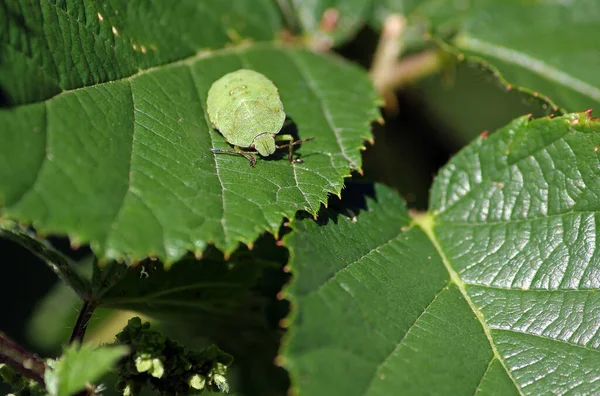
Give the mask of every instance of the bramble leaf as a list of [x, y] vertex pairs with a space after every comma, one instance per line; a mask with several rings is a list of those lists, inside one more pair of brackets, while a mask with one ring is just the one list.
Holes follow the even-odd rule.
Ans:
[[[75, 5], [65, 10], [44, 3], [41, 13], [29, 8], [8, 11], [9, 31], [34, 45], [53, 45], [38, 58], [25, 58], [53, 84], [34, 83], [39, 92], [27, 84], [3, 88], [13, 102], [42, 101], [0, 110], [0, 214], [35, 227], [39, 233], [68, 235], [75, 244], [89, 243], [99, 259], [127, 258], [137, 260], [153, 255], [171, 264], [189, 250], [200, 254], [210, 242], [229, 254], [242, 242], [250, 245], [265, 230], [276, 234], [284, 217], [292, 217], [298, 209], [315, 213], [330, 193], [338, 194], [351, 169], [361, 169], [360, 151], [365, 140], [371, 139], [370, 124], [378, 115], [377, 98], [366, 73], [343, 60], [273, 43], [248, 43], [225, 47], [227, 32], [237, 27], [249, 38], [268, 40], [276, 35], [279, 21], [273, 21], [273, 5], [249, 6], [254, 1], [236, 3], [235, 10], [215, 2], [188, 2], [176, 7], [154, 5], [140, 14], [126, 7], [104, 11]], [[316, 137], [295, 150], [305, 163], [290, 164], [283, 153], [259, 160], [253, 169], [242, 156], [211, 153], [212, 148], [232, 148], [211, 125], [206, 114], [206, 95], [211, 83], [224, 74], [243, 67], [258, 70], [278, 86], [286, 114], [294, 123], [281, 132], [296, 134], [301, 138]], [[27, 25], [50, 16], [68, 24], [53, 23], [44, 34], [17, 26], [17, 20], [24, 19]], [[34, 78], [28, 68], [0, 67], [0, 80], [10, 81], [14, 73], [24, 82]], [[0, 48], [7, 53], [22, 53], [24, 49], [10, 41]], [[199, 22], [203, 18], [217, 24], [205, 32]], [[167, 22], [175, 18], [180, 31], [175, 34]], [[101, 41], [109, 50], [89, 49], [90, 45], [100, 46]], [[185, 25], [176, 18], [188, 11]], [[142, 19], [158, 13], [161, 6], [159, 19]], [[77, 45], [63, 37], [77, 36]], [[352, 94], [344, 88], [352, 80]], [[247, 24], [235, 19], [244, 16]], [[116, 26], [117, 34], [106, 26]], [[251, 7], [247, 15], [238, 14]], [[64, 15], [83, 15], [75, 19]]]
[[291, 251], [294, 279], [287, 292], [295, 310], [282, 358], [292, 376], [293, 385], [303, 393], [358, 395], [405, 394], [470, 394], [502, 390], [501, 394], [598, 393], [597, 368], [600, 364], [600, 312], [597, 214], [600, 191], [600, 123], [586, 114], [571, 114], [562, 117], [536, 119], [520, 118], [486, 138], [478, 139], [455, 156], [440, 172], [431, 191], [430, 213], [410, 218], [403, 201], [392, 191], [379, 185], [367, 204], [368, 210], [334, 212], [319, 224], [309, 219], [293, 222], [294, 233], [284, 240]]

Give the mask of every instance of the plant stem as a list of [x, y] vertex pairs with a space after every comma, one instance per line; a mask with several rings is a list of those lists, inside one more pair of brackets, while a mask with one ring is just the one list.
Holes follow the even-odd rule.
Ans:
[[9, 222], [0, 222], [0, 235], [19, 244], [27, 249], [46, 263], [57, 275], [61, 279], [65, 282], [84, 300], [89, 296], [91, 289], [90, 283], [79, 275], [73, 268], [69, 259], [53, 248], [45, 241], [41, 240], [32, 233], [19, 229], [15, 223]]
[[398, 88], [408, 83], [430, 75], [441, 69], [446, 61], [444, 54], [439, 50], [428, 50], [415, 55], [403, 58], [401, 61], [396, 63], [391, 69], [386, 82], [387, 86], [392, 89]]
[[110, 290], [118, 281], [120, 281], [127, 272], [127, 266], [113, 261], [108, 263], [104, 267], [100, 267], [96, 258], [94, 256], [92, 280], [90, 288], [91, 290], [86, 298], [83, 299], [83, 303], [72, 332], [69, 343], [77, 342], [81, 344], [85, 336], [88, 324], [100, 302], [104, 294]]
[[98, 305], [96, 301], [84, 301], [81, 309], [78, 316], [70, 338], [69, 343], [71, 344], [75, 342], [82, 343], [90, 320], [97, 306]]
[[402, 36], [406, 28], [406, 20], [402, 15], [396, 14], [392, 14], [386, 18], [370, 70], [370, 74], [376, 89], [380, 92], [387, 90], [389, 86], [388, 80], [391, 70], [396, 63], [402, 51], [403, 45]]
[[25, 377], [35, 381], [45, 387], [44, 374], [47, 368], [48, 368], [43, 360], [39, 357], [23, 348], [11, 339], [4, 333], [0, 331], [0, 363], [4, 363], [6, 364]]
[[384, 98], [386, 112], [395, 113], [398, 105], [395, 92], [399, 88], [407, 83], [427, 76], [441, 69], [447, 60], [442, 50], [429, 50], [399, 60], [404, 46], [403, 37], [407, 24], [406, 20], [402, 15], [392, 14], [386, 18], [370, 70], [371, 78], [376, 89]]

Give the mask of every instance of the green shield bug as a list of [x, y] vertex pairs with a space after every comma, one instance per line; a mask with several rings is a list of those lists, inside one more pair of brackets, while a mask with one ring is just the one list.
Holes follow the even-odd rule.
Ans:
[[[277, 135], [284, 124], [286, 116], [279, 95], [278, 90], [274, 83], [262, 74], [248, 69], [241, 69], [223, 76], [212, 84], [208, 92], [207, 105], [207, 113], [212, 124], [225, 138], [227, 142], [235, 146], [235, 150], [212, 149], [212, 153], [226, 153], [243, 155], [249, 159], [251, 168], [256, 164], [255, 153], [265, 157], [274, 153], [276, 149], [288, 147], [288, 158], [290, 162], [299, 163], [303, 161], [293, 159], [292, 147], [303, 142], [314, 139], [310, 138], [295, 141], [291, 135]], [[290, 142], [283, 145], [275, 145], [276, 140]], [[239, 148], [250, 148], [252, 151], [244, 151]]]

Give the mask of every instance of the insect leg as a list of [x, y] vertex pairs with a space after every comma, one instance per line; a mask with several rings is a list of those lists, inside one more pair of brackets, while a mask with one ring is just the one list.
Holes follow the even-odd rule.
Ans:
[[[283, 141], [290, 142], [290, 143], [294, 141], [294, 137], [292, 135], [288, 134], [284, 134], [282, 135], [277, 135], [276, 137], [276, 141]], [[293, 158], [293, 148], [292, 144], [287, 143], [288, 151], [288, 161], [291, 162], [295, 162]], [[279, 146], [279, 148], [283, 148], [287, 145], [283, 145]]]
[[240, 150], [237, 146], [235, 150], [212, 149], [210, 150], [214, 153], [219, 153], [234, 154], [241, 155], [245, 157], [249, 160], [249, 163], [250, 167], [254, 167], [256, 163], [256, 159], [253, 154], [258, 154], [258, 152], [256, 151], [244, 151]]
[[282, 135], [276, 135], [276, 141], [286, 141], [291, 143], [284, 144], [277, 147], [282, 148], [289, 147], [288, 154], [288, 158], [289, 162], [294, 163], [303, 163], [303, 160], [299, 159], [293, 159], [293, 146], [315, 139], [314, 137], [304, 139], [295, 141], [293, 136], [289, 134]]

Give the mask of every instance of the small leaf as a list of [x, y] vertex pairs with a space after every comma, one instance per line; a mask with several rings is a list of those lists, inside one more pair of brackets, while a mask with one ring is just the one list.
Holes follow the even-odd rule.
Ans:
[[379, 186], [360, 214], [342, 209], [317, 223], [309, 219], [293, 222], [295, 232], [284, 241], [291, 251], [294, 279], [287, 292], [295, 310], [281, 359], [290, 372], [295, 389], [307, 394], [353, 395], [410, 394], [467, 394], [501, 389], [501, 394], [598, 393], [597, 369], [600, 365], [599, 273], [597, 215], [600, 192], [600, 122], [586, 114], [570, 114], [562, 117], [537, 119], [519, 118], [487, 138], [480, 138], [456, 155], [440, 172], [431, 191], [430, 213], [410, 219], [403, 202], [389, 189]]
[[98, 347], [87, 345], [80, 346], [76, 345], [72, 345], [65, 349], [61, 357], [53, 364], [53, 368], [46, 371], [45, 380], [49, 394], [55, 396], [70, 396], [84, 389], [87, 384], [92, 384], [106, 374], [114, 366], [117, 361], [128, 353], [128, 348], [123, 346]]

